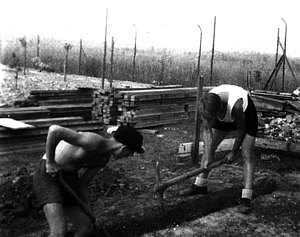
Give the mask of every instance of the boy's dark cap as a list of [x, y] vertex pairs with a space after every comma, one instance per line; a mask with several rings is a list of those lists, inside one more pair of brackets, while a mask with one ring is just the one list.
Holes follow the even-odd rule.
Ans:
[[114, 138], [119, 142], [127, 146], [134, 151], [138, 153], [144, 153], [143, 142], [143, 137], [136, 129], [131, 126], [127, 126], [123, 125], [119, 127], [114, 134]]

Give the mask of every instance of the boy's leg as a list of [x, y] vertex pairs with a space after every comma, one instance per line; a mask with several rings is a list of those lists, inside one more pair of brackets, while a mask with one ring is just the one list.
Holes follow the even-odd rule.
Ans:
[[[181, 197], [182, 196], [190, 196], [200, 194], [204, 195], [207, 194], [208, 179], [209, 172], [205, 172], [200, 174], [199, 174], [196, 179], [194, 184], [189, 188], [180, 192]], [[220, 130], [217, 129], [213, 129], [212, 148], [212, 153], [211, 162], [214, 162], [215, 158], [215, 152], [217, 148], [229, 132]], [[204, 162], [203, 158], [201, 162], [201, 167], [203, 167], [204, 163]]]
[[251, 211], [251, 207], [250, 203], [252, 199], [254, 172], [254, 162], [255, 156], [254, 151], [255, 137], [252, 136], [248, 134], [246, 134], [242, 146], [243, 167], [244, 179], [245, 185], [243, 190], [242, 191], [242, 205], [240, 209], [240, 212], [245, 213], [247, 213]]
[[65, 236], [66, 232], [66, 224], [63, 207], [61, 203], [47, 203], [43, 207], [48, 224], [49, 225], [50, 233], [49, 237], [61, 237]]
[[80, 237], [91, 236], [91, 233], [92, 235], [94, 229], [94, 225], [90, 218], [82, 211], [81, 207], [77, 206], [72, 206], [67, 208], [66, 207], [66, 212], [76, 231], [74, 237]]

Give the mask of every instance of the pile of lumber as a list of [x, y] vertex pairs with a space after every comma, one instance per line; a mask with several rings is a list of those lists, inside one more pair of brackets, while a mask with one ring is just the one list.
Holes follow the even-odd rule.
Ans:
[[291, 93], [283, 93], [270, 91], [254, 90], [255, 91], [251, 91], [251, 97], [256, 107], [257, 111], [267, 114], [281, 115], [292, 114], [298, 114], [300, 111], [300, 102], [299, 97], [294, 95]]
[[115, 90], [100, 90], [96, 92], [94, 92], [93, 99], [93, 103], [92, 119], [97, 120], [102, 120], [104, 124], [111, 125], [116, 125], [117, 123], [117, 119], [121, 114], [119, 107], [122, 102], [122, 96]]
[[[194, 119], [195, 108], [197, 92], [197, 88], [185, 88], [177, 86], [175, 87], [141, 88], [140, 89], [128, 88], [116, 88], [109, 90], [101, 90], [94, 92], [92, 118], [98, 120], [102, 120], [104, 124], [111, 125], [130, 125], [139, 128], [144, 128], [176, 123], [185, 120]], [[210, 88], [205, 88], [205, 92]]]
[[91, 103], [92, 101], [92, 94], [94, 90], [93, 88], [79, 88], [76, 90], [35, 90], [30, 92], [30, 97], [29, 95], [28, 99], [34, 102], [38, 103], [38, 105], [43, 106], [57, 105], [62, 104], [60, 105], [69, 104], [67, 105], [74, 104], [82, 104]]
[[93, 94], [95, 90], [91, 88], [80, 88], [76, 90], [37, 90], [31, 91], [29, 96], [27, 100], [23, 101], [17, 101], [15, 104], [16, 108], [0, 109], [0, 117], [9, 117], [18, 120], [38, 118], [47, 118], [45, 117], [53, 118], [64, 117], [81, 116], [86, 120], [90, 120], [92, 115], [92, 108]]
[[196, 108], [195, 108], [197, 93], [197, 88], [194, 87], [190, 88], [185, 88], [165, 88], [142, 90], [120, 91], [119, 92], [122, 96], [123, 100], [121, 106], [122, 115], [118, 119], [118, 124], [122, 126], [122, 124], [135, 126], [137, 128], [144, 128], [177, 123], [184, 120], [193, 120]]
[[[0, 157], [6, 155], [21, 156], [37, 152], [42, 153], [45, 149], [46, 136], [50, 125], [55, 124], [71, 128], [77, 131], [90, 131], [99, 132], [103, 130], [103, 124], [101, 120], [92, 120], [92, 105], [94, 89], [86, 88], [81, 88], [77, 90], [49, 90], [31, 91], [28, 101], [23, 104], [33, 104], [37, 106], [30, 107], [0, 108], [0, 120], [6, 120], [11, 119], [11, 123], [2, 125], [0, 128]], [[33, 126], [15, 126], [16, 122], [27, 124]]]
[[0, 127], [0, 156], [22, 156], [35, 153], [43, 153], [45, 150], [45, 146], [46, 138], [49, 126], [55, 124], [67, 127], [77, 131], [90, 131], [99, 132], [103, 130], [103, 124], [98, 121], [87, 121], [80, 117], [62, 117], [58, 118], [47, 118], [37, 119], [21, 120], [21, 122], [31, 125], [33, 127], [23, 128], [14, 128]]

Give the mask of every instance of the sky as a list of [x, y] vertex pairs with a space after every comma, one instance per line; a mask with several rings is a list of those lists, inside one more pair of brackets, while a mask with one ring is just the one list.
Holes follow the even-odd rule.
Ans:
[[293, 57], [300, 57], [300, 32], [298, 24], [300, 23], [299, 0], [186, 0], [182, 1], [176, 0], [0, 0], [0, 36], [3, 41], [12, 37], [25, 37], [30, 38], [38, 35], [42, 38], [55, 38], [65, 41], [74, 40], [93, 41], [103, 47], [105, 36], [105, 23], [107, 10], [107, 41], [109, 46], [113, 36], [115, 43], [115, 47], [133, 47], [135, 35], [137, 32], [137, 49], [152, 47], [183, 51], [198, 51], [200, 42], [200, 25], [202, 32], [202, 51], [211, 51], [213, 41], [214, 17], [216, 17], [215, 40], [215, 51], [227, 52], [244, 51], [275, 54], [278, 28], [280, 32], [280, 40], [284, 45], [285, 33], [285, 26], [287, 26], [287, 55]]

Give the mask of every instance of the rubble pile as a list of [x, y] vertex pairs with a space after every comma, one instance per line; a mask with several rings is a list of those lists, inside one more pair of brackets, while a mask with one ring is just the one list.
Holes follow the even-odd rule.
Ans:
[[268, 138], [273, 139], [296, 143], [300, 143], [300, 115], [289, 114], [282, 118], [277, 118], [273, 117], [265, 119], [264, 132], [264, 136]]

